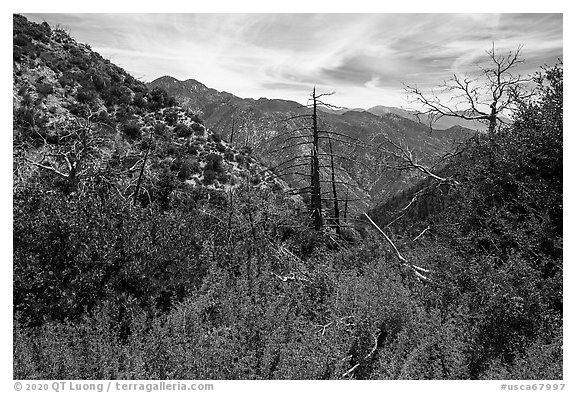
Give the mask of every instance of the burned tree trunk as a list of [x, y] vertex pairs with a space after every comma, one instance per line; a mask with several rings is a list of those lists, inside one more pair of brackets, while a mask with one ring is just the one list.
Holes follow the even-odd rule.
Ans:
[[147, 148], [142, 164], [139, 175], [137, 183], [134, 194], [134, 200], [133, 202], [135, 206], [138, 199], [138, 197], [143, 178], [144, 171], [146, 163], [148, 157], [152, 142], [150, 141]]
[[[317, 94], [314, 87], [309, 103], [305, 108], [310, 108], [310, 112], [295, 114], [280, 121], [284, 122], [302, 119], [302, 124], [295, 124], [291, 130], [281, 132], [272, 138], [268, 142], [279, 140], [280, 146], [275, 146], [267, 152], [272, 155], [292, 149], [301, 152], [291, 156], [272, 168], [277, 176], [291, 176], [295, 175], [303, 177], [306, 183], [305, 187], [292, 188], [290, 192], [306, 193], [306, 197], [310, 197], [309, 201], [311, 226], [319, 232], [326, 224], [322, 214], [322, 204], [334, 203], [334, 226], [331, 222], [329, 227], [335, 227], [337, 234], [341, 232], [342, 221], [347, 219], [341, 216], [342, 201], [338, 199], [336, 183], [347, 184], [336, 179], [336, 173], [338, 166], [335, 158], [352, 161], [364, 165], [350, 157], [334, 153], [332, 140], [341, 143], [348, 143], [364, 147], [368, 146], [355, 138], [332, 130], [324, 130], [319, 123], [319, 107], [338, 109], [342, 108], [325, 103], [320, 99], [324, 96], [328, 96], [335, 93]], [[321, 178], [320, 168], [330, 168], [331, 174], [324, 179]], [[332, 189], [322, 191], [321, 183], [332, 183]], [[344, 202], [346, 216], [350, 199]], [[323, 139], [328, 139], [328, 145], [321, 143]]]
[[233, 116], [232, 120], [231, 133], [230, 140], [230, 144], [233, 145], [234, 139], [235, 123], [235, 119]]
[[328, 138], [330, 153], [331, 178], [332, 182], [332, 186], [334, 210], [334, 217], [336, 229], [336, 233], [340, 235], [340, 216], [338, 202], [335, 174], [334, 159], [332, 147], [332, 143], [330, 138]]
[[344, 205], [344, 217], [345, 221], [347, 219], [348, 207], [348, 201], [349, 189], [350, 188], [346, 187], [346, 195]]
[[319, 150], [319, 143], [317, 115], [317, 98], [314, 87], [312, 99], [313, 97], [313, 136], [311, 177], [311, 193], [312, 215], [315, 230], [321, 230], [323, 223], [321, 212], [321, 205], [322, 203], [320, 181], [319, 162], [318, 154]]

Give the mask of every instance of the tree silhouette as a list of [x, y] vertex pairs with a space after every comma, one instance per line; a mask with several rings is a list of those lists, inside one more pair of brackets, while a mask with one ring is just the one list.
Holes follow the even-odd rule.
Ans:
[[[338, 195], [338, 185], [347, 185], [345, 181], [337, 180], [337, 172], [338, 168], [335, 158], [352, 161], [361, 165], [366, 165], [349, 157], [335, 153], [333, 143], [336, 142], [367, 147], [365, 143], [353, 137], [321, 127], [319, 119], [319, 107], [332, 109], [340, 107], [321, 101], [323, 97], [329, 96], [335, 93], [317, 93], [314, 86], [310, 99], [310, 103], [305, 107], [311, 109], [310, 113], [299, 114], [282, 119], [282, 123], [298, 121], [293, 128], [279, 133], [270, 140], [275, 148], [267, 151], [268, 155], [290, 152], [289, 157], [272, 168], [277, 175], [286, 177], [291, 176], [298, 176], [306, 180], [308, 185], [297, 188], [293, 188], [290, 192], [309, 194], [310, 210], [310, 216], [314, 230], [321, 230], [324, 226], [334, 227], [337, 233], [341, 232], [342, 220], [353, 219], [347, 217], [349, 202], [360, 199], [348, 197], [348, 189], [345, 202], [341, 201]], [[333, 205], [333, 216], [327, 224], [323, 215], [323, 206]], [[345, 206], [345, 217], [340, 217], [339, 202], [343, 202]], [[330, 190], [323, 190], [322, 183], [331, 183]], [[323, 178], [322, 169], [328, 171], [328, 176]], [[304, 167], [309, 167], [309, 172], [303, 171]]]
[[[472, 121], [480, 121], [488, 124], [488, 133], [492, 136], [497, 130], [498, 123], [514, 108], [519, 99], [524, 99], [529, 97], [531, 93], [524, 90], [525, 85], [530, 79], [514, 73], [513, 69], [524, 61], [520, 58], [522, 46], [520, 46], [514, 51], [510, 51], [505, 54], [498, 54], [493, 43], [492, 48], [486, 52], [488, 57], [488, 65], [478, 64], [480, 76], [462, 75], [455, 74], [436, 89], [426, 93], [416, 86], [406, 85], [406, 90], [409, 95], [414, 97], [413, 102], [421, 105], [423, 109], [418, 112], [416, 116], [425, 115], [428, 119], [430, 126], [443, 117], [449, 117]], [[450, 99], [446, 100], [439, 97], [439, 93], [444, 93], [450, 95]]]

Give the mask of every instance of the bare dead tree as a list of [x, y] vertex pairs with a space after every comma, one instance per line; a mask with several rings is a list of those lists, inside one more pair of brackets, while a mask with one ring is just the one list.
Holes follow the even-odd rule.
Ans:
[[[431, 127], [437, 121], [444, 117], [449, 117], [472, 121], [480, 121], [488, 125], [488, 132], [490, 136], [497, 131], [497, 126], [514, 106], [519, 97], [525, 97], [531, 93], [524, 93], [525, 84], [531, 79], [513, 73], [513, 69], [524, 61], [521, 58], [521, 45], [514, 51], [510, 51], [504, 54], [498, 54], [493, 43], [492, 48], [486, 52], [488, 57], [488, 65], [478, 64], [479, 72], [475, 75], [460, 75], [454, 74], [437, 89], [433, 89], [428, 93], [415, 86], [404, 85], [406, 92], [413, 97], [413, 101], [424, 108], [416, 114], [426, 116]], [[440, 98], [439, 94], [448, 95], [449, 99]]]
[[138, 179], [134, 193], [134, 199], [133, 201], [134, 205], [136, 204], [143, 178], [145, 167], [152, 143], [152, 137], [151, 135], [148, 144], [142, 163]]
[[[349, 156], [335, 153], [334, 142], [367, 148], [371, 147], [361, 140], [320, 126], [319, 115], [319, 107], [340, 108], [323, 101], [322, 98], [335, 93], [328, 93], [318, 94], [314, 88], [307, 106], [311, 112], [291, 115], [276, 123], [284, 126], [291, 121], [289, 130], [284, 129], [266, 141], [272, 146], [265, 152], [270, 155], [291, 153], [289, 157], [269, 169], [278, 177], [295, 176], [303, 178], [309, 184], [299, 188], [293, 188], [288, 192], [305, 193], [310, 194], [310, 218], [315, 229], [319, 230], [324, 227], [334, 227], [337, 233], [341, 233], [341, 221], [349, 218], [340, 215], [340, 198], [338, 194], [338, 187], [349, 185], [337, 177], [338, 170], [336, 160], [346, 160], [361, 165], [367, 165]], [[323, 206], [331, 204], [335, 213], [327, 224], [323, 215]], [[350, 198], [346, 196], [345, 209], [347, 214], [348, 202], [360, 200], [356, 198]], [[323, 190], [323, 183], [330, 183], [331, 192]], [[304, 167], [309, 168], [307, 172]]]
[[65, 188], [67, 193], [73, 192], [77, 189], [81, 179], [87, 176], [89, 171], [93, 169], [89, 164], [90, 159], [96, 155], [98, 150], [97, 146], [101, 144], [103, 140], [95, 130], [96, 123], [91, 120], [94, 114], [88, 107], [86, 117], [75, 117], [62, 122], [57, 131], [55, 142], [49, 142], [43, 138], [43, 145], [34, 157], [25, 157], [25, 161], [36, 167], [54, 174], [59, 177], [65, 180]]
[[336, 234], [340, 234], [341, 231], [340, 226], [340, 215], [339, 211], [337, 191], [335, 175], [334, 158], [332, 146], [332, 141], [330, 138], [328, 139], [329, 143], [330, 158], [331, 176], [332, 189], [333, 197], [334, 213], [334, 217], [336, 228]]
[[315, 86], [312, 93], [313, 105], [312, 121], [313, 125], [312, 131], [313, 135], [312, 146], [311, 179], [311, 193], [312, 215], [315, 230], [320, 230], [323, 224], [322, 215], [322, 201], [321, 197], [320, 174], [318, 154], [319, 152], [318, 120], [317, 115], [318, 96], [316, 94]]

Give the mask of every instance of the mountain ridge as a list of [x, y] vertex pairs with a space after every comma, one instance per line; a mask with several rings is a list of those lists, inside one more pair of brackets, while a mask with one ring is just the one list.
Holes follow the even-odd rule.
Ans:
[[[271, 98], [261, 97], [257, 99], [253, 98], [242, 98], [231, 93], [211, 88], [196, 79], [190, 78], [184, 80], [180, 80], [169, 75], [165, 75], [148, 82], [149, 86], [170, 85], [179, 86], [173, 93], [186, 101], [186, 90], [201, 90], [205, 92], [209, 92], [213, 95], [222, 95], [227, 96], [231, 99], [237, 99], [258, 102], [262, 100], [285, 102], [292, 102], [295, 107], [304, 107], [306, 106], [295, 101], [278, 98]], [[338, 108], [318, 107], [322, 112], [342, 115], [348, 112], [364, 112], [379, 116], [394, 114], [413, 121], [429, 126], [425, 115], [419, 115], [418, 111], [404, 108], [381, 105], [376, 105], [366, 109], [358, 107], [352, 108]], [[445, 130], [454, 126], [458, 126], [474, 130], [484, 130], [486, 125], [478, 121], [471, 121], [454, 117], [444, 117], [435, 121], [432, 125], [432, 129], [439, 130]], [[205, 97], [206, 101], [211, 101], [209, 97]], [[203, 114], [202, 108], [200, 111]]]
[[[207, 87], [200, 82], [179, 81], [171, 77], [163, 77], [149, 83], [150, 87], [160, 87], [164, 89], [189, 108], [202, 113], [208, 126], [223, 136], [227, 140], [238, 146], [249, 146], [261, 160], [273, 167], [283, 160], [288, 159], [288, 153], [279, 158], [268, 156], [267, 151], [276, 151], [282, 147], [274, 140], [277, 136], [306, 126], [305, 124], [284, 120], [305, 116], [311, 112], [307, 107], [296, 102], [287, 100], [260, 98], [256, 100], [251, 98], [242, 98]], [[463, 128], [453, 127], [442, 130], [432, 130], [426, 125], [395, 113], [376, 114], [363, 110], [334, 109], [326, 107], [319, 110], [320, 126], [375, 147], [383, 143], [387, 137], [415, 146], [424, 163], [432, 163], [435, 157], [449, 149], [453, 140], [463, 140], [473, 132]], [[336, 163], [342, 173], [342, 181], [347, 181], [354, 187], [356, 196], [367, 201], [357, 207], [359, 212], [371, 204], [392, 196], [401, 188], [411, 186], [416, 179], [410, 180], [415, 174], [400, 174], [387, 170], [380, 154], [366, 149], [346, 147], [337, 147], [337, 152], [343, 156], [361, 160], [359, 164], [346, 163], [341, 159]], [[364, 166], [373, 169], [367, 171]], [[197, 86], [205, 86], [200, 90]], [[379, 169], [375, 172], [375, 164]]]

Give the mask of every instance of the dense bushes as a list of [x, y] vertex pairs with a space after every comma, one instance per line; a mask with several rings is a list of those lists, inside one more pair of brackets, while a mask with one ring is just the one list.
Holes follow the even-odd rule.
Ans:
[[149, 95], [149, 109], [153, 111], [163, 108], [167, 107], [171, 107], [176, 105], [176, 101], [173, 97], [169, 97], [166, 91], [157, 87], [150, 90]]
[[508, 264], [505, 270], [495, 268], [479, 255], [465, 259], [461, 253], [433, 247], [430, 253], [409, 252], [406, 256], [434, 269], [435, 286], [417, 282], [410, 273], [399, 266], [378, 239], [367, 238], [357, 247], [328, 251], [328, 239], [302, 226], [293, 206], [274, 193], [242, 189], [231, 195], [211, 196], [196, 194], [197, 202], [178, 205], [170, 198], [171, 209], [164, 212], [128, 206], [119, 201], [41, 193], [39, 189], [16, 195], [14, 233], [15, 292], [14, 378], [92, 378], [263, 379], [382, 378], [452, 379], [485, 377], [558, 378], [558, 339], [558, 321], [551, 324], [537, 273], [527, 268], [522, 260]]
[[[124, 297], [131, 296], [137, 300], [136, 304], [142, 307], [166, 307], [174, 296], [183, 296], [196, 285], [202, 273], [202, 269], [196, 256], [200, 241], [189, 232], [185, 238], [174, 238], [175, 232], [165, 239], [166, 229], [175, 226], [169, 217], [158, 216], [154, 218], [148, 216], [145, 211], [123, 209], [89, 198], [80, 200], [59, 198], [41, 198], [33, 193], [24, 197], [14, 207], [17, 218], [14, 223], [15, 249], [14, 267], [16, 278], [14, 286], [15, 311], [20, 312], [24, 319], [33, 324], [39, 324], [47, 320], [76, 320], [102, 301], [121, 302]], [[187, 271], [194, 273], [186, 278], [171, 280], [171, 285], [161, 290], [155, 288], [170, 271], [183, 274]], [[30, 219], [33, 214], [38, 214], [43, 218], [36, 220]], [[181, 253], [181, 257], [172, 258]]]
[[[15, 293], [16, 317], [14, 342], [16, 378], [221, 378], [337, 378], [369, 353], [376, 331], [386, 332], [381, 345], [391, 345], [402, 330], [412, 323], [411, 309], [415, 304], [391, 267], [376, 257], [362, 261], [365, 271], [351, 270], [343, 275], [332, 267], [331, 257], [321, 261], [311, 255], [325, 255], [325, 249], [308, 254], [299, 253], [300, 237], [287, 238], [282, 245], [275, 238], [283, 226], [294, 227], [297, 222], [288, 203], [275, 195], [244, 189], [235, 194], [232, 220], [226, 228], [219, 220], [228, 220], [225, 204], [222, 210], [210, 208], [210, 214], [199, 212], [157, 215], [147, 210], [82, 198], [65, 200], [60, 196], [44, 198], [33, 190], [19, 196], [15, 207]], [[367, 377], [376, 359], [360, 366]], [[314, 237], [318, 235], [301, 226], [299, 236]]]
[[51, 33], [51, 29], [48, 23], [44, 22], [41, 24], [30, 22], [24, 17], [20, 15], [14, 15], [13, 22], [13, 32], [14, 36], [27, 37], [26, 40], [32, 39], [41, 41], [45, 43], [50, 39]]
[[[36, 262], [19, 265], [19, 269], [34, 271], [32, 282], [17, 282], [15, 287], [17, 296], [30, 293], [32, 286], [41, 285], [48, 290], [49, 297], [17, 298], [23, 306], [18, 308], [14, 333], [15, 378], [261, 379], [386, 378], [466, 378], [469, 332], [462, 321], [425, 308], [416, 295], [421, 284], [410, 290], [392, 258], [384, 257], [383, 247], [369, 239], [363, 247], [330, 252], [323, 246], [327, 239], [299, 225], [292, 208], [274, 194], [245, 190], [235, 194], [231, 226], [223, 226], [220, 221], [228, 219], [229, 203], [216, 210], [210, 202], [209, 215], [197, 211], [157, 216], [140, 209], [114, 209], [95, 203], [83, 208], [81, 215], [74, 206], [64, 219], [85, 223], [93, 217], [94, 223], [64, 230], [49, 224], [69, 204], [51, 205], [52, 214], [41, 213], [41, 227], [31, 229], [28, 219], [17, 223], [17, 235], [30, 234], [16, 244], [17, 256], [34, 254], [58, 257], [52, 247], [65, 246], [73, 252], [69, 257], [84, 268], [68, 272], [65, 268], [54, 273], [62, 281], [53, 289], [43, 283], [53, 267]], [[103, 288], [97, 297], [87, 290], [74, 299], [82, 307], [66, 308], [67, 293], [72, 293], [79, 283], [99, 282], [87, 288]], [[37, 236], [38, 230], [48, 234], [34, 245], [26, 240]], [[48, 308], [58, 299], [65, 307], [59, 310]], [[315, 243], [311, 249], [300, 248], [303, 242]], [[34, 315], [51, 317], [36, 321]], [[62, 239], [56, 244], [43, 239]], [[108, 276], [104, 266], [116, 273]], [[93, 304], [86, 301], [91, 298], [99, 300]], [[83, 258], [89, 258], [90, 263], [81, 263]]]
[[189, 159], [183, 161], [181, 166], [180, 166], [178, 174], [178, 178], [181, 180], [185, 180], [189, 179], [192, 175], [198, 173], [200, 170], [200, 166], [197, 160], [189, 160]]
[[[461, 185], [443, 191], [444, 197], [440, 206], [429, 199], [439, 197], [438, 193], [425, 197], [410, 206], [414, 212], [394, 224], [398, 237], [407, 239], [402, 245], [410, 250], [410, 258], [433, 270], [438, 286], [423, 293], [423, 302], [430, 308], [436, 308], [445, 314], [460, 310], [462, 315], [456, 317], [473, 332], [466, 338], [468, 373], [473, 379], [497, 375], [515, 375], [510, 371], [522, 364], [525, 379], [559, 376], [558, 363], [548, 368], [541, 367], [550, 352], [537, 352], [533, 346], [536, 341], [558, 352], [562, 326], [562, 66], [547, 69], [537, 80], [538, 93], [530, 102], [521, 102], [514, 123], [492, 136], [479, 135], [469, 142], [469, 147], [446, 168], [445, 172], [459, 181]], [[389, 206], [407, 206], [412, 196], [409, 192], [405, 199]], [[429, 229], [417, 242], [409, 241], [425, 228]], [[419, 210], [426, 205], [435, 208]]]
[[304, 227], [290, 202], [270, 192], [240, 188], [233, 196], [193, 194], [198, 202], [176, 205], [162, 214], [111, 199], [104, 200], [88, 195], [64, 196], [32, 188], [16, 193], [14, 211], [15, 324], [14, 331], [14, 378], [175, 378], [179, 379], [280, 378], [297, 379], [346, 378], [455, 379], [475, 377], [558, 378], [558, 338], [558, 333], [542, 300], [541, 282], [521, 260], [499, 271], [478, 256], [474, 261], [438, 248], [418, 259], [417, 249], [406, 255], [429, 266], [436, 257], [434, 280], [442, 285], [432, 286], [417, 282], [390, 257], [379, 239], [367, 238], [355, 248], [327, 250], [328, 239]]

